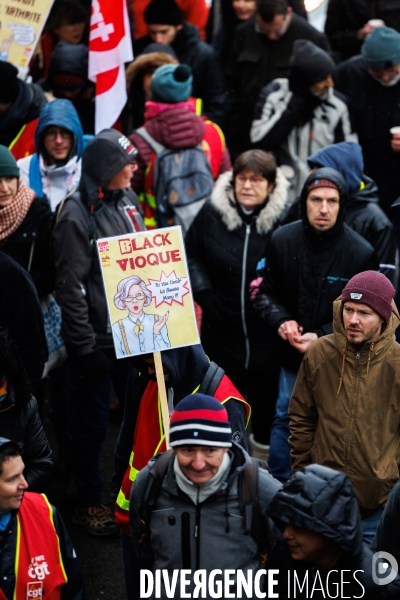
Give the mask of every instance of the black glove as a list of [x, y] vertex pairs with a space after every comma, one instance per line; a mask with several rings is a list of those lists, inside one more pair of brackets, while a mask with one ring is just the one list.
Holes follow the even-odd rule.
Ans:
[[112, 363], [104, 353], [101, 349], [97, 349], [93, 352], [85, 355], [80, 356], [82, 366], [85, 376], [91, 377], [95, 377], [101, 375], [114, 373], [114, 367]]

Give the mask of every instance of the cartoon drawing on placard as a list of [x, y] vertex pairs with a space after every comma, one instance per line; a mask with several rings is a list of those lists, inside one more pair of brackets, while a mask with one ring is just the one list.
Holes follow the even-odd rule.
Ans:
[[117, 292], [114, 297], [114, 304], [120, 311], [128, 311], [127, 316], [115, 322], [112, 326], [112, 330], [115, 342], [115, 346], [118, 358], [141, 353], [147, 353], [169, 349], [171, 345], [168, 335], [167, 323], [169, 315], [169, 310], [161, 318], [159, 315], [146, 313], [143, 309], [149, 306], [152, 302], [152, 293], [142, 279], [137, 276], [131, 276], [119, 281], [117, 288]]

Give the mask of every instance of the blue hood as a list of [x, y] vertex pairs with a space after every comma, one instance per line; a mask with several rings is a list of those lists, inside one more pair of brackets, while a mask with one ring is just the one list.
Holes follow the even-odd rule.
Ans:
[[45, 105], [41, 111], [35, 135], [35, 143], [38, 153], [43, 153], [42, 136], [45, 130], [48, 126], [52, 125], [64, 128], [72, 132], [75, 137], [75, 149], [79, 160], [82, 155], [84, 147], [83, 134], [82, 126], [76, 110], [72, 102], [66, 99], [57, 99]]
[[345, 180], [348, 194], [351, 194], [359, 190], [361, 182], [363, 181], [364, 165], [361, 146], [357, 143], [353, 142], [342, 142], [325, 147], [308, 158], [309, 168], [318, 167], [329, 167], [339, 172]]

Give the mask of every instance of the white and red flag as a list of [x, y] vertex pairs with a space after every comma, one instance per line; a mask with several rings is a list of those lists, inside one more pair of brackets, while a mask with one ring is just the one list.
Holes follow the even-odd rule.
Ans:
[[118, 118], [127, 100], [125, 70], [125, 63], [133, 60], [133, 54], [126, 0], [92, 0], [92, 7], [90, 25], [89, 58], [89, 79], [96, 83], [95, 134], [103, 129], [112, 127]]

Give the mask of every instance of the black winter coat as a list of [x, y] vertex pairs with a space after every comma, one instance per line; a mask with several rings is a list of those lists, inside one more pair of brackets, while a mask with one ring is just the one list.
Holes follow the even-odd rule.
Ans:
[[131, 189], [105, 190], [104, 194], [99, 192], [127, 163], [125, 152], [116, 139], [119, 133], [114, 130], [106, 130], [103, 135], [89, 143], [84, 152], [82, 174], [78, 191], [68, 198], [59, 213], [52, 237], [52, 244], [56, 268], [56, 284], [55, 288], [57, 300], [62, 310], [62, 326], [61, 333], [67, 346], [77, 355], [90, 354], [98, 348], [113, 348], [113, 343], [101, 270], [95, 239], [131, 233], [145, 229], [137, 196]]
[[55, 282], [55, 271], [50, 250], [50, 239], [52, 224], [52, 213], [48, 200], [44, 198], [35, 198], [24, 220], [16, 232], [13, 233], [7, 240], [6, 244], [1, 248], [3, 252], [11, 257], [17, 262], [26, 270], [28, 270], [31, 253], [33, 252], [32, 256], [31, 267], [29, 271], [39, 295], [40, 298], [53, 291]]
[[[319, 599], [337, 596], [341, 589], [340, 598], [363, 598], [367, 600], [379, 600], [381, 588], [372, 580], [373, 556], [370, 549], [363, 541], [363, 535], [357, 503], [350, 481], [345, 474], [317, 464], [313, 464], [297, 472], [278, 491], [267, 509], [267, 513], [283, 531], [287, 523], [317, 533], [336, 544], [342, 552], [336, 564], [329, 569], [318, 568], [319, 580], [315, 566], [310, 562], [292, 559], [287, 540], [279, 540], [268, 553], [267, 569], [278, 569], [278, 584], [274, 591], [278, 593], [279, 598]], [[295, 572], [300, 585], [308, 578], [302, 590], [297, 583], [295, 592]], [[396, 596], [384, 595], [385, 599]], [[398, 587], [389, 585], [386, 588], [396, 587], [398, 594]], [[314, 580], [316, 589], [312, 591]]]
[[[223, 124], [225, 120], [227, 99], [219, 57], [212, 47], [202, 41], [197, 27], [188, 23], [184, 23], [183, 28], [178, 33], [171, 46], [175, 52], [180, 63], [188, 64], [193, 72], [192, 96], [203, 100], [203, 114], [219, 125]], [[138, 40], [135, 45], [135, 56], [139, 55], [147, 45], [152, 44], [151, 36], [147, 36]]]
[[369, 75], [366, 64], [361, 56], [357, 56], [340, 65], [335, 72], [334, 77], [336, 88], [347, 97], [348, 106], [353, 119], [354, 129], [358, 135], [364, 158], [364, 172], [375, 181], [378, 187], [381, 205], [390, 218], [389, 206], [399, 197], [400, 181], [400, 154], [392, 151], [390, 128], [400, 125], [400, 82], [391, 87], [385, 87]]
[[364, 0], [329, 0], [327, 14], [327, 18], [325, 24], [325, 31], [333, 49], [339, 53], [340, 60], [344, 60], [360, 53], [361, 47], [364, 40], [360, 40], [356, 37], [358, 32], [370, 19], [382, 19], [386, 25], [400, 31], [400, 4], [395, 0], [375, 0], [372, 2]]
[[[276, 331], [283, 322], [295, 319], [305, 332], [315, 332], [318, 337], [332, 333], [333, 301], [339, 296], [348, 280], [359, 272], [378, 269], [378, 262], [373, 248], [369, 243], [343, 223], [343, 212], [341, 208], [335, 225], [329, 231], [318, 235], [311, 227], [305, 214], [306, 192], [311, 182], [318, 177], [323, 178], [323, 172], [335, 172], [331, 169], [323, 168], [314, 172], [307, 179], [301, 196], [302, 220], [284, 226], [273, 233], [270, 244], [264, 278], [254, 304], [268, 324]], [[298, 370], [303, 356], [285, 340], [279, 342], [282, 350], [282, 366], [294, 372]], [[344, 191], [344, 181], [338, 173], [337, 185]]]
[[19, 92], [17, 97], [8, 111], [0, 116], [0, 144], [4, 145], [8, 147], [20, 131], [23, 126], [39, 117], [40, 112], [42, 108], [47, 102], [43, 91], [38, 84], [28, 84], [18, 79]]
[[247, 21], [236, 29], [232, 45], [231, 57], [226, 74], [227, 85], [230, 98], [230, 107], [231, 113], [227, 130], [228, 142], [230, 149], [233, 143], [235, 150], [235, 155], [250, 148], [250, 139], [249, 134], [253, 117], [254, 108], [261, 89], [273, 80], [282, 77], [287, 77], [289, 70], [289, 63], [294, 41], [298, 39], [305, 39], [309, 40], [324, 50], [330, 50], [326, 37], [311, 26], [305, 19], [294, 13], [286, 34], [277, 41], [271, 41], [264, 35], [258, 32], [255, 20]]
[[[380, 271], [385, 275], [393, 282], [395, 274], [396, 239], [393, 226], [391, 222], [382, 210], [379, 205], [378, 189], [374, 181], [365, 175], [363, 178], [363, 188], [349, 195], [345, 208], [344, 221], [353, 231], [355, 231], [371, 244], [375, 251], [379, 264]], [[300, 197], [291, 207], [282, 225], [301, 219]]]
[[30, 382], [34, 386], [40, 382], [43, 373], [44, 365], [48, 357], [47, 344], [44, 329], [43, 315], [40, 305], [36, 289], [30, 276], [18, 263], [2, 252], [0, 252], [0, 327], [8, 331], [15, 343], [22, 359]]
[[44, 493], [51, 479], [52, 462], [52, 453], [38, 411], [37, 400], [33, 396], [26, 405], [18, 402], [10, 385], [7, 397], [0, 405], [0, 436], [18, 443], [22, 442], [24, 447], [23, 460], [25, 464], [24, 475], [29, 485], [29, 491]]
[[188, 232], [185, 240], [192, 287], [195, 299], [203, 309], [201, 336], [206, 353], [229, 373], [247, 370], [264, 370], [266, 366], [273, 366], [275, 356], [276, 334], [262, 320], [250, 302], [249, 285], [256, 275], [257, 264], [266, 256], [267, 245], [273, 231], [279, 224], [279, 219], [286, 202], [288, 182], [278, 171], [276, 186], [262, 210], [246, 220], [234, 198], [231, 172], [227, 172], [218, 179], [210, 200], [205, 205], [197, 216]]

